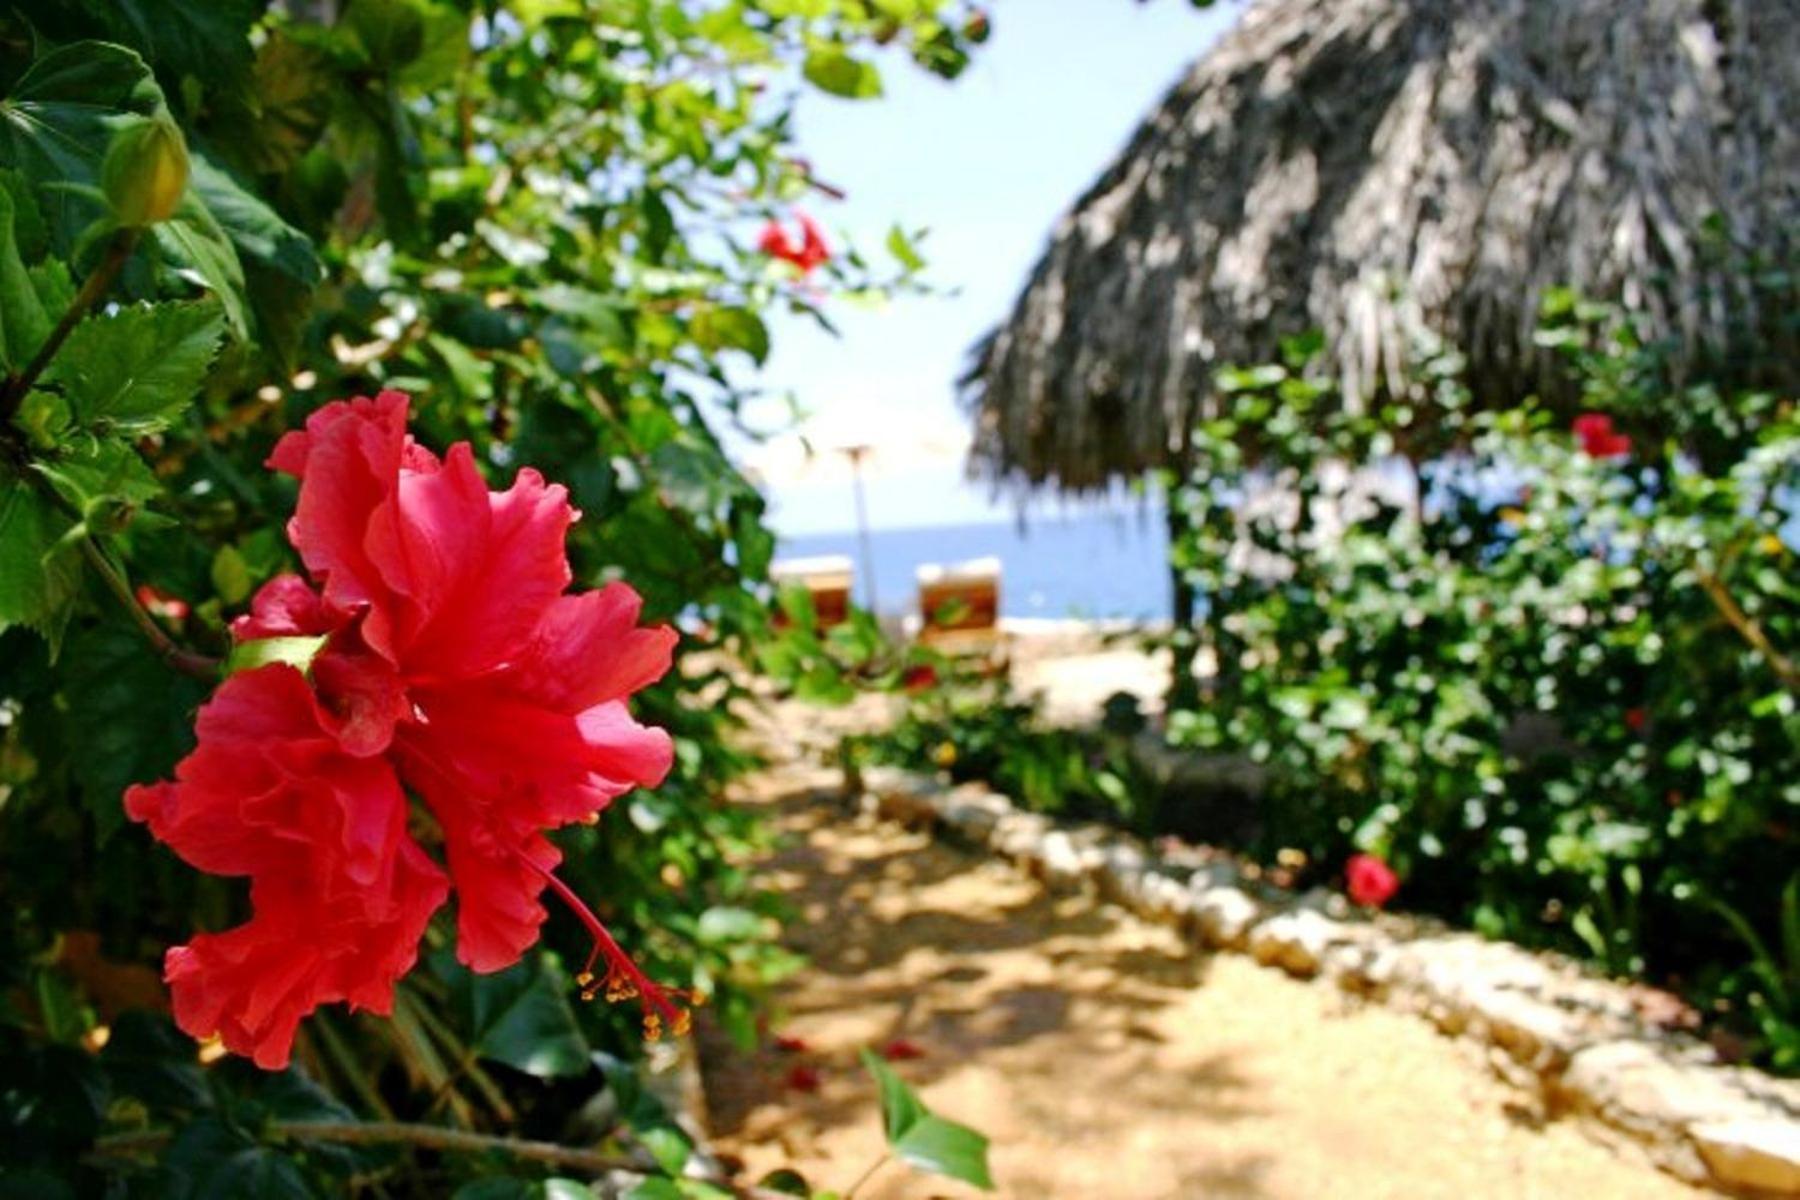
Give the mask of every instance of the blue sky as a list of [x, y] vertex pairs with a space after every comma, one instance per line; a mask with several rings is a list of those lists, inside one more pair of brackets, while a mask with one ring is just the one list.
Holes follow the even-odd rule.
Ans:
[[[828, 308], [842, 335], [835, 339], [808, 321], [782, 316], [772, 326], [775, 347], [761, 383], [793, 392], [812, 414], [816, 442], [827, 445], [859, 439], [890, 448], [889, 463], [870, 470], [870, 523], [881, 529], [1009, 518], [1011, 503], [961, 479], [968, 424], [956, 407], [953, 384], [969, 344], [1005, 314], [1056, 220], [1115, 155], [1153, 104], [1242, 8], [1235, 2], [1198, 12], [1184, 0], [1003, 0], [993, 5], [993, 34], [963, 78], [949, 84], [890, 57], [883, 62], [887, 95], [876, 102], [849, 102], [810, 92], [801, 103], [797, 123], [798, 144], [819, 177], [846, 189], [845, 202], [813, 201], [809, 209], [834, 234], [846, 233], [876, 255], [892, 223], [931, 230], [924, 244], [931, 281], [954, 294], [903, 298], [874, 311], [834, 301]], [[840, 531], [853, 524], [848, 484], [839, 472], [820, 470], [802, 479], [765, 478], [777, 531], [788, 534]], [[750, 461], [774, 475], [779, 459], [750, 454]]]

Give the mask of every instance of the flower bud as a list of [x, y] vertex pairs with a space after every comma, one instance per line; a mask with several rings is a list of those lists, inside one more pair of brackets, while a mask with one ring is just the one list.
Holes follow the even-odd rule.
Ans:
[[181, 131], [167, 115], [155, 116], [122, 129], [114, 137], [102, 163], [100, 184], [119, 225], [134, 228], [156, 224], [169, 218], [180, 204], [189, 176], [189, 157]]

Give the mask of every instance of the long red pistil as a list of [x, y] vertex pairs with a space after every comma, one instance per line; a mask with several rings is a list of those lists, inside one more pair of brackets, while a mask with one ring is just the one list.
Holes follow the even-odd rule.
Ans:
[[[623, 950], [598, 918], [579, 896], [553, 873], [537, 866], [550, 887], [582, 923], [595, 942], [583, 970], [576, 977], [583, 1000], [591, 1000], [602, 993], [610, 1003], [637, 998], [644, 1009], [644, 1028], [646, 1039], [655, 1041], [662, 1035], [665, 1019], [674, 1036], [684, 1036], [689, 1030], [691, 1022], [689, 1011], [671, 998], [671, 994], [691, 1004], [699, 1002], [695, 995], [676, 989], [662, 987], [647, 977]], [[602, 954], [607, 959], [605, 976], [596, 978], [593, 969]]]

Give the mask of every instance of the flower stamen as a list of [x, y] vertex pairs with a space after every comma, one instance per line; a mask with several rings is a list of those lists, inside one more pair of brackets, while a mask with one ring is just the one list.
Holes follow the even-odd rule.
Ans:
[[[582, 1001], [591, 1001], [601, 994], [610, 1003], [638, 999], [644, 1011], [643, 1025], [645, 1040], [658, 1041], [667, 1027], [676, 1036], [685, 1036], [691, 1027], [690, 1007], [702, 1003], [699, 993], [658, 985], [640, 970], [585, 902], [552, 872], [538, 867], [553, 891], [585, 927], [595, 943], [582, 970], [575, 977]], [[607, 961], [604, 975], [596, 976], [594, 969], [602, 955]]]

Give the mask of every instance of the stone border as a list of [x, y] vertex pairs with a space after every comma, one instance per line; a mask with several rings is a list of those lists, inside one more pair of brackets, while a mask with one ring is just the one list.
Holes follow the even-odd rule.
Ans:
[[1738, 1195], [1800, 1197], [1800, 1083], [1721, 1063], [1709, 1045], [1645, 1021], [1629, 987], [1588, 974], [1571, 961], [1404, 918], [1354, 913], [1343, 897], [1322, 890], [1298, 896], [1249, 879], [1236, 862], [1194, 848], [1159, 855], [1134, 836], [1102, 826], [1062, 822], [1023, 810], [979, 783], [951, 786], [899, 769], [870, 766], [847, 780], [847, 793], [867, 811], [909, 825], [932, 828], [1005, 857], [1053, 888], [1089, 890], [1147, 919], [1177, 926], [1203, 948], [1241, 952], [1299, 978], [1330, 980], [1345, 990], [1423, 1016], [1445, 1033], [1485, 1044], [1493, 1069], [1537, 1098], [1546, 1114], [1576, 1114], [1602, 1136], [1636, 1145], [1664, 1170], [1690, 1182]]

